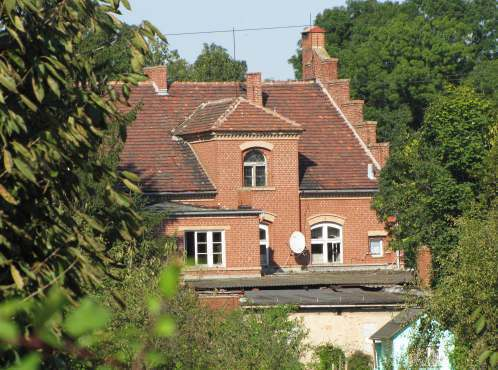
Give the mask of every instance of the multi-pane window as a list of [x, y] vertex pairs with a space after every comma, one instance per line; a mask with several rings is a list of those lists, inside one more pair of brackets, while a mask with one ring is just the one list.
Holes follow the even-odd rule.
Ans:
[[259, 227], [260, 253], [260, 257], [261, 265], [264, 266], [268, 266], [269, 264], [269, 239], [268, 226], [263, 224], [262, 223]]
[[185, 234], [185, 250], [187, 259], [196, 265], [201, 265], [210, 267], [224, 264], [223, 256], [224, 246], [224, 231], [187, 231]]
[[266, 174], [267, 170], [266, 159], [264, 155], [258, 150], [250, 150], [244, 157], [244, 187], [253, 187], [266, 186]]
[[369, 241], [369, 247], [371, 256], [376, 257], [381, 257], [383, 254], [383, 250], [382, 239], [378, 238], [370, 238]]
[[342, 263], [342, 228], [338, 225], [330, 223], [322, 223], [312, 227], [311, 232], [311, 262], [315, 264]]

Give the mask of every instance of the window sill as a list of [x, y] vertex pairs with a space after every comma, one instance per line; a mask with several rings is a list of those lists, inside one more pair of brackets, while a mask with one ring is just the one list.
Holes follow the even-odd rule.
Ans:
[[369, 257], [374, 258], [383, 258], [390, 254], [390, 252], [384, 252], [383, 254], [377, 255], [376, 255], [369, 253], [365, 254]]
[[202, 265], [189, 265], [191, 266], [186, 266], [182, 269], [185, 271], [205, 271], [220, 270], [224, 270], [227, 268], [223, 265], [210, 266]]
[[275, 187], [265, 187], [261, 186], [263, 187], [243, 187], [239, 190], [244, 191], [274, 191], [275, 189]]

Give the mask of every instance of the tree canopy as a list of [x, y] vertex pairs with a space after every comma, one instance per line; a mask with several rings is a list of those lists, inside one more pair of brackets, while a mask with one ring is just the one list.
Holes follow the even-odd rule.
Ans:
[[[351, 79], [352, 95], [366, 101], [365, 118], [378, 121], [379, 139], [392, 141], [400, 136], [408, 129], [418, 129], [423, 121], [425, 109], [433, 98], [442, 90], [445, 83], [460, 83], [473, 69], [496, 56], [496, 29], [493, 25], [496, 18], [495, 1], [438, 1], [410, 0], [400, 3], [367, 0], [363, 1], [349, 1], [346, 6], [327, 9], [316, 17], [315, 23], [327, 30], [326, 47], [330, 55], [340, 58], [340, 77]], [[301, 57], [299, 50], [289, 61], [294, 67], [298, 79], [301, 75]]]
[[223, 47], [213, 44], [205, 44], [202, 51], [194, 63], [192, 64], [188, 79], [194, 81], [241, 81], [245, 79], [245, 74], [247, 71], [247, 66], [245, 61], [234, 61]]
[[494, 165], [491, 159], [496, 140], [496, 128], [497, 116], [492, 103], [475, 93], [470, 87], [448, 87], [447, 92], [435, 98], [428, 109], [422, 126], [417, 134], [407, 138], [404, 144], [392, 152], [391, 157], [380, 175], [380, 190], [375, 199], [375, 206], [381, 217], [386, 218], [390, 215], [395, 215], [398, 221], [391, 230], [395, 239], [391, 242], [394, 247], [404, 250], [412, 260], [418, 246], [427, 244], [432, 248], [437, 268], [458, 239], [454, 226], [454, 221], [465, 212], [472, 208], [475, 202], [491, 203], [495, 192], [490, 184], [495, 177], [485, 175], [494, 171]]
[[[246, 61], [234, 61], [225, 48], [215, 44], [204, 44], [201, 52], [194, 63], [190, 64], [180, 56], [177, 50], [171, 50], [166, 40], [160, 37], [147, 39], [148, 48], [144, 57], [144, 66], [168, 65], [168, 81], [240, 81], [244, 80], [247, 69]], [[94, 68], [96, 72], [110, 77], [131, 71], [132, 67], [130, 63], [131, 52], [127, 45], [130, 35], [137, 27], [125, 24], [117, 33], [109, 34], [103, 32], [95, 33], [88, 33], [81, 44], [80, 48], [83, 52], [92, 54], [95, 62]]]

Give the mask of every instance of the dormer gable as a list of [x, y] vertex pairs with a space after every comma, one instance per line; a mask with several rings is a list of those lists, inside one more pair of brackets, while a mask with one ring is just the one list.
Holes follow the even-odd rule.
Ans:
[[178, 126], [172, 130], [172, 134], [176, 136], [183, 136], [219, 132], [275, 132], [298, 133], [304, 130], [301, 125], [272, 110], [259, 105], [242, 97], [224, 99], [203, 103], [196, 108], [193, 113]]

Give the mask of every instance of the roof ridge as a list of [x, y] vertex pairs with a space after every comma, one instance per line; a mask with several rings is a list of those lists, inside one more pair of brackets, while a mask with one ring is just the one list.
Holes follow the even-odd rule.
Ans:
[[176, 84], [195, 85], [239, 85], [243, 83], [240, 81], [175, 81], [171, 84]]
[[176, 131], [184, 126], [197, 112], [198, 111], [202, 109], [207, 105], [205, 104], [207, 103], [203, 102], [193, 110], [191, 114], [186, 117], [179, 125], [173, 128], [170, 132], [174, 135], [175, 131]]
[[279, 113], [275, 110], [270, 110], [272, 109], [257, 104], [248, 99], [244, 98], [239, 98], [243, 101], [244, 101], [257, 108], [261, 109], [265, 112], [274, 116], [275, 117], [283, 120], [291, 125], [301, 128], [303, 126], [302, 125], [286, 117]]
[[381, 169], [380, 165], [354, 128], [354, 127], [342, 111], [331, 95], [321, 81], [318, 78], [316, 81], [325, 95], [329, 98], [329, 100], [345, 122], [350, 129], [362, 148], [375, 166], [379, 170]]
[[219, 128], [222, 124], [239, 105], [243, 98], [239, 97], [234, 99], [234, 101], [222, 114], [214, 123], [211, 127], [212, 129]]
[[224, 98], [216, 100], [207, 101], [202, 103], [203, 104], [205, 104], [205, 106], [210, 105], [212, 105], [224, 103], [230, 101], [235, 100], [238, 98], [236, 97], [230, 97], [228, 98]]
[[272, 81], [264, 81], [263, 80], [262, 85], [289, 85], [296, 84], [294, 85], [312, 84], [316, 82], [313, 80], [274, 80]]

